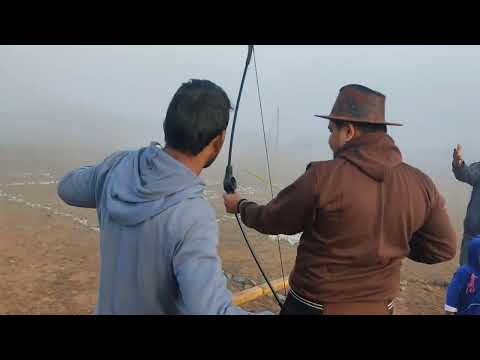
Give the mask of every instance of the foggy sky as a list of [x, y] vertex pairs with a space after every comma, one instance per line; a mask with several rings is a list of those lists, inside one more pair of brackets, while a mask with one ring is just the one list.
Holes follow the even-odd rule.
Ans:
[[[162, 123], [171, 97], [182, 82], [195, 78], [209, 79], [223, 87], [234, 105], [246, 56], [247, 46], [0, 46], [0, 144], [47, 144], [129, 148], [146, 145], [152, 140], [163, 141]], [[406, 157], [419, 161], [450, 161], [451, 150], [456, 143], [463, 143], [466, 161], [477, 161], [480, 148], [478, 137], [480, 115], [478, 92], [480, 85], [480, 46], [255, 46], [266, 129], [271, 129], [278, 105], [280, 109], [280, 148], [282, 152], [304, 154], [316, 161], [314, 154], [329, 159], [327, 121], [313, 116], [330, 112], [340, 87], [350, 83], [365, 85], [386, 95], [386, 121], [401, 122], [406, 126], [389, 130]], [[244, 152], [263, 144], [253, 58], [247, 77], [239, 113], [237, 138], [234, 151]]]

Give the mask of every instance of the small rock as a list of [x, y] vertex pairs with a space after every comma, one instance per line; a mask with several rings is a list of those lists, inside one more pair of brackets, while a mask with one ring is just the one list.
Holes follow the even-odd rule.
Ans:
[[257, 284], [255, 280], [251, 279], [250, 278], [249, 282], [252, 286], [256, 286]]
[[403, 286], [407, 286], [408, 284], [409, 283], [405, 280], [401, 280], [403, 281], [400, 281], [400, 285]]
[[428, 285], [424, 285], [423, 288], [424, 290], [429, 291], [433, 291], [433, 288], [432, 287]]
[[248, 284], [249, 281], [248, 280], [246, 277], [242, 276], [241, 276], [236, 275], [232, 277], [232, 281], [242, 284]]

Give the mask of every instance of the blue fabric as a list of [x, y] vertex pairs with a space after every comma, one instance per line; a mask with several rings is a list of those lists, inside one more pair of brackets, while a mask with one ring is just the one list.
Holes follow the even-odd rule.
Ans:
[[456, 309], [459, 315], [480, 315], [480, 236], [476, 236], [471, 241], [469, 245], [468, 258], [468, 264], [460, 266], [454, 275], [452, 280], [447, 290], [446, 305], [451, 308]]

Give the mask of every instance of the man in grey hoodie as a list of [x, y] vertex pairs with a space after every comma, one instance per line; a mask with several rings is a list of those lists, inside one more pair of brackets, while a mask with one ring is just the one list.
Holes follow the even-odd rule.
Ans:
[[231, 292], [227, 288], [217, 251], [218, 239], [218, 228], [214, 211], [202, 196], [205, 185], [199, 176], [202, 170], [213, 164], [223, 145], [231, 108], [230, 101], [223, 89], [208, 80], [192, 80], [181, 86], [172, 99], [163, 124], [166, 145], [163, 149], [157, 142], [136, 151], [123, 151], [115, 153], [97, 165], [82, 167], [67, 174], [58, 184], [58, 196], [69, 205], [88, 208], [96, 208], [100, 230], [101, 268], [98, 301], [95, 314], [250, 314], [232, 304]]

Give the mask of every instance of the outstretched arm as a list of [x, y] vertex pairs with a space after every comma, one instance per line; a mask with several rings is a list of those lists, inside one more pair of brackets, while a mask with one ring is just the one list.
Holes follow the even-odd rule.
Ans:
[[96, 189], [98, 184], [98, 180], [103, 179], [106, 174], [115, 163], [128, 153], [127, 151], [120, 151], [114, 153], [98, 164], [94, 166], [83, 166], [66, 174], [59, 183], [57, 190], [59, 197], [69, 205], [78, 207], [91, 208], [96, 208]]
[[467, 165], [463, 159], [461, 145], [456, 145], [458, 146], [454, 149], [452, 166], [452, 170], [456, 179], [462, 182], [468, 183], [472, 186], [474, 186], [480, 182], [480, 162], [472, 163], [471, 165]]
[[265, 234], [284, 234], [289, 235], [298, 233], [304, 230], [306, 223], [313, 219], [314, 211], [318, 200], [315, 194], [317, 178], [314, 170], [308, 170], [293, 183], [284, 189], [272, 200], [266, 205], [259, 205], [254, 202], [245, 200], [241, 201], [238, 193], [224, 195], [224, 201], [227, 212], [234, 213], [240, 212], [242, 221], [245, 225]]
[[72, 206], [88, 208], [96, 208], [95, 190], [96, 178], [96, 166], [85, 166], [70, 172], [63, 177], [59, 183], [57, 190], [59, 197], [66, 203]]

